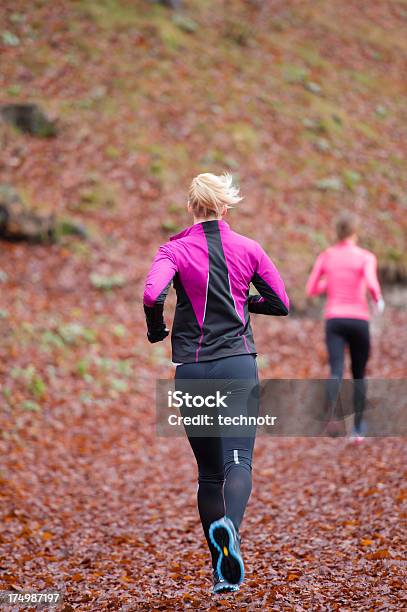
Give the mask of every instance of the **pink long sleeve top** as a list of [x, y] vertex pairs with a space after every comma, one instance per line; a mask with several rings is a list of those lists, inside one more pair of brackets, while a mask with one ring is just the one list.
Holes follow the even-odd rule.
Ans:
[[308, 296], [316, 296], [326, 292], [327, 298], [324, 314], [324, 318], [352, 318], [368, 320], [370, 316], [367, 298], [368, 291], [376, 303], [382, 295], [377, 275], [377, 260], [375, 255], [369, 251], [359, 247], [351, 240], [346, 239], [327, 249], [318, 256], [306, 286], [306, 292]]

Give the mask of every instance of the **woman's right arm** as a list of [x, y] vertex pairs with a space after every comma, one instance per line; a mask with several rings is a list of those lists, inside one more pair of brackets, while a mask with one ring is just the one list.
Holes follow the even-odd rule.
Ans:
[[143, 298], [144, 310], [146, 318], [147, 328], [147, 336], [150, 342], [153, 343], [163, 340], [168, 335], [169, 331], [166, 327], [163, 315], [164, 303], [173, 278], [177, 271], [177, 267], [175, 259], [169, 248], [164, 245], [159, 248], [146, 279]]
[[321, 294], [326, 292], [327, 286], [327, 280], [324, 276], [324, 255], [322, 252], [317, 258], [313, 268], [306, 285], [306, 294], [310, 297], [317, 296]]

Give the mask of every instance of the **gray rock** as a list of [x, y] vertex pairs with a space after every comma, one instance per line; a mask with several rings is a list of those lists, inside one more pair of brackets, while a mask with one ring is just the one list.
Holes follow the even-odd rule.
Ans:
[[177, 27], [183, 31], [190, 34], [196, 32], [198, 28], [198, 24], [190, 18], [180, 14], [177, 14], [173, 16], [172, 20]]
[[378, 106], [377, 104], [375, 111], [378, 116], [383, 118], [387, 116], [387, 110], [385, 106], [380, 104]]
[[83, 238], [87, 237], [85, 229], [81, 226], [68, 220], [58, 220], [55, 215], [51, 214], [50, 215], [40, 214], [31, 210], [25, 206], [16, 190], [11, 185], [0, 185], [0, 238], [11, 241], [26, 241], [32, 243], [52, 243], [57, 241], [62, 236], [68, 234], [73, 234]]
[[181, 4], [181, 0], [149, 0], [150, 3], [160, 4], [168, 7], [174, 9], [176, 9], [180, 8]]
[[305, 89], [306, 89], [312, 93], [316, 94], [316, 95], [320, 94], [322, 90], [320, 86], [316, 83], [312, 81], [306, 81], [304, 84]]
[[22, 132], [38, 137], [47, 138], [56, 136], [57, 130], [55, 122], [50, 120], [38, 106], [34, 104], [5, 104], [0, 107], [0, 112], [4, 121], [13, 125]]
[[327, 152], [331, 150], [331, 146], [328, 140], [324, 138], [320, 137], [315, 143], [315, 146], [319, 152]]
[[14, 47], [14, 46], [18, 46], [20, 44], [20, 40], [16, 35], [11, 32], [6, 30], [2, 34], [2, 41], [4, 45]]

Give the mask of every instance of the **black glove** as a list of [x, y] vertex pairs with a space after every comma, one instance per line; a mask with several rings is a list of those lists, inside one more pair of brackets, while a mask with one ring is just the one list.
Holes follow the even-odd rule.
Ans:
[[169, 329], [165, 328], [161, 331], [157, 332], [147, 332], [147, 337], [150, 343], [156, 343], [163, 340], [168, 336], [170, 332]]

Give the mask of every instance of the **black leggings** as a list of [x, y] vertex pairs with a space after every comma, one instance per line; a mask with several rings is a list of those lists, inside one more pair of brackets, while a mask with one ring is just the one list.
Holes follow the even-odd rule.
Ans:
[[[212, 522], [226, 515], [231, 519], [237, 530], [239, 529], [252, 488], [252, 457], [256, 430], [254, 426], [246, 430], [236, 430], [237, 435], [232, 437], [230, 428], [226, 436], [222, 435], [227, 429], [222, 430], [218, 435], [210, 437], [197, 437], [186, 427], [186, 432], [197, 463], [198, 471], [198, 487], [197, 498], [200, 517], [206, 539], [211, 553], [213, 566], [215, 569], [218, 555], [209, 538], [209, 528]], [[187, 389], [183, 380], [202, 380], [209, 381], [213, 388], [227, 394], [227, 415], [248, 414], [258, 416], [258, 400], [255, 391], [258, 381], [258, 373], [255, 355], [250, 354], [227, 357], [205, 362], [183, 364], [176, 368], [176, 388]]]
[[[326, 342], [328, 351], [331, 374], [331, 378], [339, 383], [343, 377], [345, 348], [348, 344], [350, 352], [352, 375], [355, 382], [354, 391], [355, 429], [360, 429], [365, 403], [365, 396], [366, 392], [364, 378], [370, 350], [370, 342], [369, 325], [368, 321], [360, 319], [344, 318], [332, 318], [326, 320]], [[329, 391], [329, 395], [334, 394], [332, 387]]]

